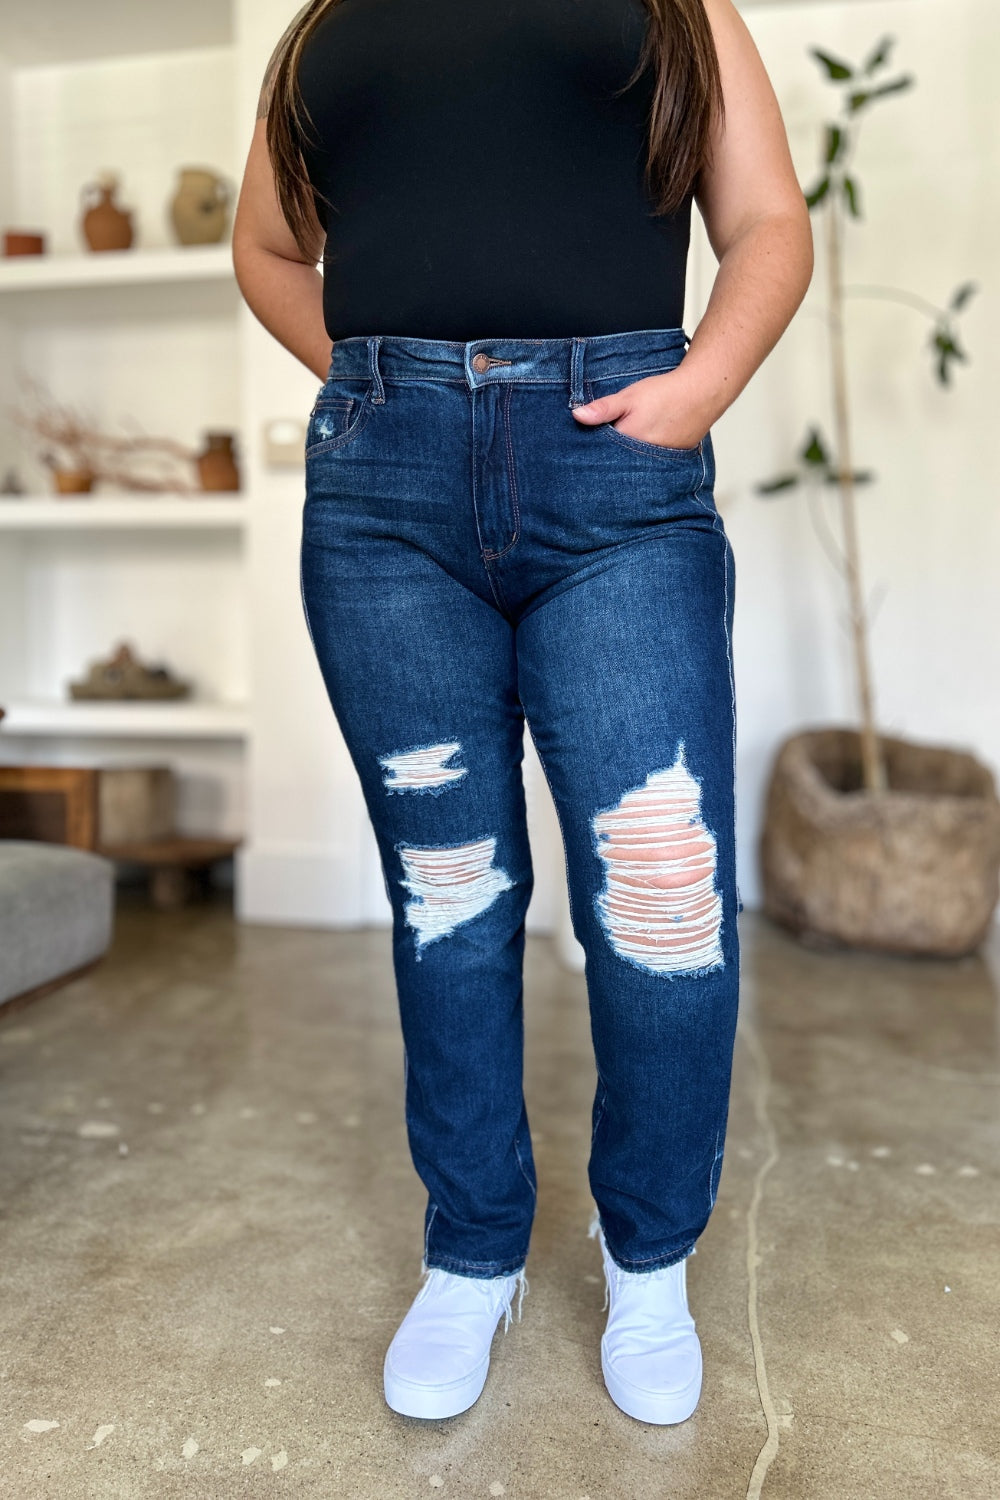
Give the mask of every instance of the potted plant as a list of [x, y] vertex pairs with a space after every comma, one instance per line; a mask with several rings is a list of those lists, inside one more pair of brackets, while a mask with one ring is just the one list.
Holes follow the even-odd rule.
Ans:
[[968, 752], [879, 734], [856, 516], [857, 491], [874, 477], [855, 468], [850, 413], [844, 314], [847, 295], [874, 295], [899, 301], [930, 316], [930, 344], [937, 380], [948, 386], [954, 364], [966, 360], [956, 324], [976, 288], [961, 285], [943, 309], [896, 288], [844, 286], [844, 237], [849, 221], [862, 218], [861, 193], [853, 162], [861, 123], [873, 106], [912, 87], [909, 75], [885, 76], [894, 42], [885, 37], [857, 68], [817, 48], [811, 53], [842, 98], [839, 117], [823, 127], [821, 176], [807, 194], [809, 207], [825, 224], [828, 347], [833, 389], [834, 442], [828, 443], [817, 425], [810, 429], [796, 468], [757, 487], [765, 495], [783, 494], [802, 484], [832, 484], [839, 495], [840, 536], [836, 554], [847, 595], [857, 698], [858, 728], [820, 728], [794, 734], [780, 746], [768, 784], [761, 849], [765, 912], [804, 939], [905, 953], [956, 956], [976, 949], [988, 930], [997, 901], [1000, 872], [1000, 805], [991, 771]]

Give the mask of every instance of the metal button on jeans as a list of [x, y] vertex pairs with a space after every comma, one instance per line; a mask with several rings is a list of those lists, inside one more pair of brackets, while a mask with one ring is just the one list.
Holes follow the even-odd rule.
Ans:
[[481, 373], [488, 369], [490, 364], [490, 360], [487, 354], [480, 352], [473, 357], [471, 363], [472, 367], [477, 373]]

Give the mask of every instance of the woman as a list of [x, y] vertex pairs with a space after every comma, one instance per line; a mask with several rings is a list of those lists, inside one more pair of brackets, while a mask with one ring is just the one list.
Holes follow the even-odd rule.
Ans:
[[[711, 428], [774, 346], [803, 297], [812, 269], [811, 231], [774, 96], [750, 36], [728, 0], [312, 0], [288, 27], [267, 69], [233, 237], [239, 287], [258, 319], [322, 381], [308, 424], [301, 566], [303, 606], [331, 702], [361, 780], [394, 912], [393, 951], [406, 1057], [406, 1118], [413, 1161], [427, 1189], [423, 1284], [385, 1356], [385, 1399], [402, 1414], [437, 1419], [468, 1409], [484, 1387], [493, 1336], [523, 1278], [536, 1192], [521, 1080], [524, 918], [532, 880], [520, 773], [526, 717], [561, 818], [575, 935], [583, 945], [598, 1079], [589, 1170], [610, 1300], [601, 1361], [608, 1393], [626, 1413], [652, 1424], [684, 1421], [700, 1399], [702, 1354], [686, 1299], [685, 1265], [714, 1205], [723, 1155], [738, 991], [734, 826], [733, 568], [731, 550], [714, 503]], [[695, 200], [720, 263], [709, 306], [690, 342], [681, 329], [691, 204]]]

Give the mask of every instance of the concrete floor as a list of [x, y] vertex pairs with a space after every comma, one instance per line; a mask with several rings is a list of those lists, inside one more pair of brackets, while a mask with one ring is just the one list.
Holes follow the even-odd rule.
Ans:
[[547, 940], [529, 939], [527, 1087], [541, 1188], [523, 1320], [497, 1339], [485, 1395], [469, 1413], [444, 1423], [417, 1423], [390, 1413], [380, 1395], [383, 1350], [418, 1286], [423, 1192], [409, 1164], [402, 1121], [401, 1059], [386, 934], [238, 927], [219, 904], [154, 915], [132, 901], [121, 909], [114, 953], [91, 975], [0, 1020], [0, 1275], [4, 1284], [0, 1364], [0, 1494], [26, 1500], [194, 1496], [507, 1497], [511, 1500], [718, 1500], [762, 1494], [772, 1500], [986, 1500], [1000, 1495], [997, 1344], [1000, 1329], [997, 986], [988, 958], [943, 965], [805, 951], [751, 915], [744, 918], [744, 985], [727, 1156], [716, 1211], [689, 1269], [690, 1294], [705, 1352], [705, 1392], [695, 1417], [673, 1430], [639, 1425], [614, 1408], [601, 1384], [602, 1287], [585, 1174], [593, 1073], [582, 979], [561, 969]]

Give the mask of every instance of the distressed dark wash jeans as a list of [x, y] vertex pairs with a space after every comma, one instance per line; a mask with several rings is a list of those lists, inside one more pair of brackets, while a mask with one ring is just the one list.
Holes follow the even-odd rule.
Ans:
[[559, 812], [575, 934], [583, 947], [597, 1077], [588, 1178], [612, 1258], [627, 1271], [655, 1271], [689, 1256], [715, 1205], [726, 1129], [739, 982], [734, 844], [733, 555], [713, 498], [714, 461], [710, 436], [694, 449], [674, 449], [575, 421], [571, 408], [681, 363], [688, 345], [683, 329], [655, 329], [589, 337], [452, 341], [377, 334], [338, 340], [308, 423], [301, 565], [303, 607], [330, 701], [362, 783], [393, 911], [393, 956], [404, 1042], [406, 1124], [414, 1164], [427, 1190], [425, 1265], [477, 1278], [514, 1273], [526, 1262], [537, 1183], [522, 1088], [524, 919], [533, 883], [521, 766], [525, 718]]

